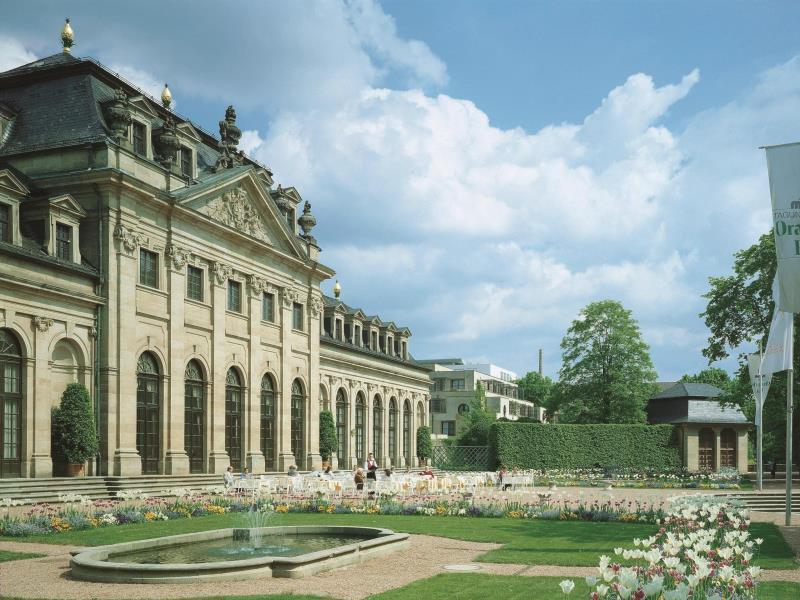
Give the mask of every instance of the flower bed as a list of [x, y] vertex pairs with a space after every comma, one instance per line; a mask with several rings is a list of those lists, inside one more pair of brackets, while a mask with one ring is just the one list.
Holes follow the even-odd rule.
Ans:
[[671, 488], [702, 489], [741, 489], [741, 477], [737, 469], [724, 469], [718, 472], [690, 472], [684, 469], [678, 470], [669, 470], [605, 469], [597, 468], [595, 469], [555, 469], [532, 471], [526, 471], [534, 476], [536, 485], [604, 487], [611, 486], [617, 488]]
[[[749, 512], [737, 502], [712, 496], [688, 496], [674, 500], [657, 534], [645, 539], [633, 539], [633, 549], [615, 548], [614, 553], [626, 563], [614, 562], [607, 556], [600, 556], [597, 577], [586, 577], [590, 600], [618, 600], [653, 598], [668, 600], [684, 600], [688, 598], [714, 598], [730, 600], [757, 598], [757, 586], [755, 582], [761, 569], [751, 564], [762, 540], [749, 538]], [[563, 595], [571, 593], [575, 586], [571, 580], [565, 580], [560, 585]]]
[[[214, 514], [243, 513], [251, 511], [285, 513], [412, 515], [429, 517], [450, 516], [469, 518], [499, 518], [604, 521], [655, 523], [666, 515], [662, 501], [615, 501], [609, 498], [554, 499], [548, 494], [541, 495], [538, 502], [530, 503], [495, 501], [479, 503], [463, 499], [445, 499], [428, 496], [413, 496], [400, 499], [389, 496], [379, 496], [373, 499], [334, 499], [321, 495], [303, 498], [267, 497], [246, 497], [223, 494], [220, 488], [212, 488], [199, 493], [186, 490], [171, 490], [153, 498], [136, 491], [121, 493], [118, 500], [91, 500], [75, 495], [64, 499], [66, 503], [33, 505], [23, 516], [11, 517], [8, 510], [0, 522], [0, 535], [16, 537], [121, 525], [129, 523], [145, 523], [186, 518], [196, 518]], [[0, 506], [11, 506], [11, 500], [0, 500]]]

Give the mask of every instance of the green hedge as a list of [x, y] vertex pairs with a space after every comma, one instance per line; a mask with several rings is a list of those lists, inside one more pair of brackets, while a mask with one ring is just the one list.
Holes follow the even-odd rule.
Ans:
[[502, 465], [507, 468], [546, 469], [592, 468], [599, 465], [603, 468], [675, 469], [682, 467], [681, 454], [674, 425], [602, 424], [585, 425], [497, 422], [491, 427], [490, 438], [491, 455], [495, 465]]

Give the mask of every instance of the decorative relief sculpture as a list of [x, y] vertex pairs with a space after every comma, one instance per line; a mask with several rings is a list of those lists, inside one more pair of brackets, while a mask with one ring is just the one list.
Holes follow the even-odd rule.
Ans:
[[213, 262], [213, 273], [215, 277], [216, 283], [219, 285], [224, 285], [229, 278], [231, 277], [232, 273], [232, 268], [231, 266], [221, 262]]
[[37, 317], [39, 316], [33, 318], [33, 323], [36, 329], [43, 333], [47, 332], [53, 323], [53, 319], [44, 317]]
[[189, 257], [189, 253], [184, 249], [172, 244], [167, 246], [165, 253], [170, 260], [169, 263], [176, 271], [181, 271], [187, 264]]
[[240, 186], [225, 193], [200, 209], [200, 211], [212, 218], [241, 232], [268, 243], [270, 240], [265, 226], [255, 209], [246, 191]]
[[311, 318], [318, 318], [324, 307], [324, 305], [321, 296], [316, 295], [311, 298], [310, 305]]
[[293, 289], [289, 288], [283, 288], [281, 291], [281, 296], [282, 306], [287, 309], [293, 308], [293, 304], [299, 300], [299, 295], [297, 291]]
[[121, 224], [117, 224], [114, 230], [113, 234], [118, 243], [118, 249], [123, 249], [128, 255], [132, 255], [135, 250], [142, 244], [145, 239], [143, 235], [135, 231], [130, 230]]
[[274, 293], [274, 288], [266, 279], [259, 277], [255, 275], [250, 275], [248, 278], [250, 285], [251, 290], [254, 296], [259, 296], [266, 292]]

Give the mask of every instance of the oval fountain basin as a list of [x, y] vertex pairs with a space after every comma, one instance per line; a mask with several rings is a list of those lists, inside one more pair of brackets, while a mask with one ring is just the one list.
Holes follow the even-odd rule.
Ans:
[[72, 577], [89, 581], [129, 583], [167, 583], [233, 580], [262, 577], [300, 577], [360, 562], [407, 547], [408, 535], [380, 528], [337, 526], [297, 526], [293, 527], [266, 527], [254, 529], [222, 529], [97, 547], [75, 553], [71, 561]]

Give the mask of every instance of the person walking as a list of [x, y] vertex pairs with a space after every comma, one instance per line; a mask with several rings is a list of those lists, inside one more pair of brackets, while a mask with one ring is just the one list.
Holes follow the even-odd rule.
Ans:
[[364, 468], [366, 472], [366, 478], [375, 481], [377, 480], [377, 475], [378, 465], [373, 453], [369, 453], [367, 461], [365, 463]]

